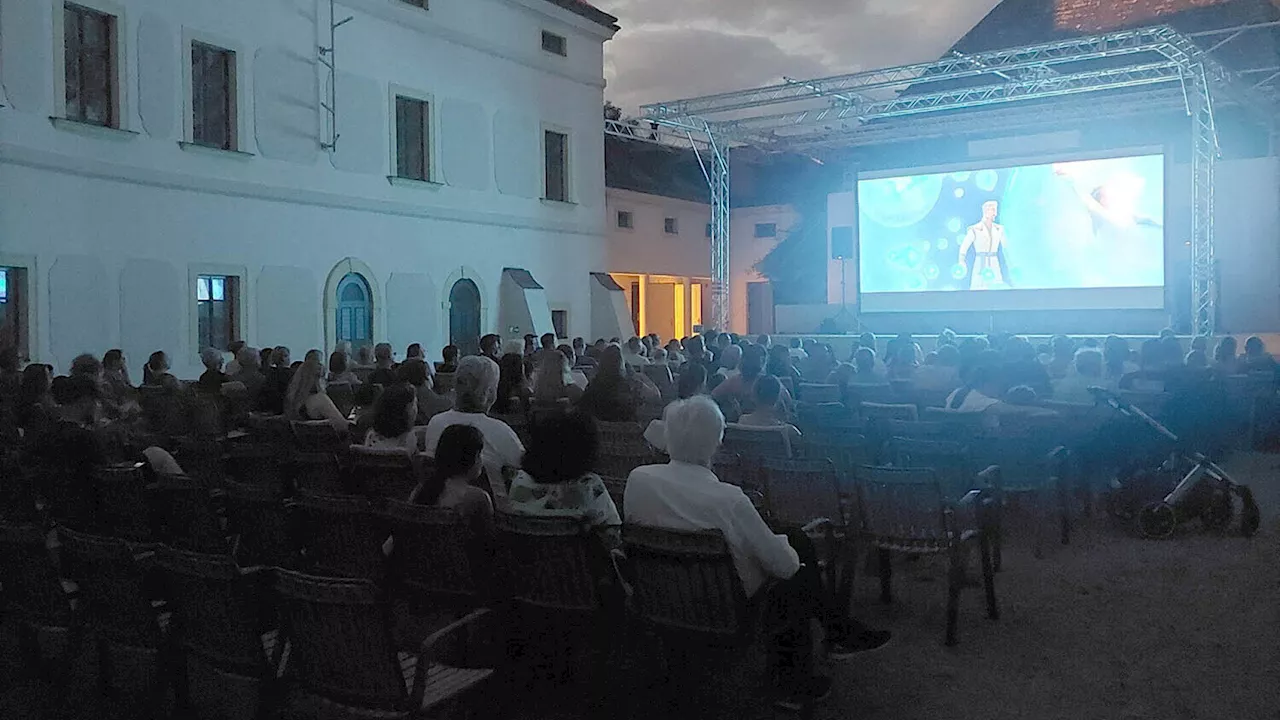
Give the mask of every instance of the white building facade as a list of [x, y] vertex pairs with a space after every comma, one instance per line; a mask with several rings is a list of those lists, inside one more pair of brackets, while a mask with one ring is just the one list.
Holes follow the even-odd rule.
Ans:
[[75, 354], [121, 347], [135, 373], [151, 351], [166, 350], [179, 377], [196, 375], [200, 348], [240, 337], [256, 347], [331, 348], [340, 340], [392, 343], [399, 353], [412, 341], [434, 350], [449, 342], [471, 344], [484, 332], [511, 333], [499, 326], [499, 287], [505, 268], [524, 268], [536, 279], [566, 336], [590, 335], [589, 273], [608, 269], [602, 137], [603, 44], [617, 29], [612, 18], [577, 0], [344, 0], [333, 5], [327, 0], [0, 0], [0, 274], [6, 331], [27, 357], [65, 370]]

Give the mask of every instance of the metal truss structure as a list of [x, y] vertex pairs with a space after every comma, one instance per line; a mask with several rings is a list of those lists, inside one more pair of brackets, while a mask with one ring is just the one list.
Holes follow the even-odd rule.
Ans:
[[[1191, 120], [1193, 185], [1192, 252], [1193, 323], [1196, 334], [1212, 334], [1215, 323], [1216, 293], [1213, 216], [1214, 166], [1219, 154], [1215, 108], [1222, 103], [1244, 106], [1268, 126], [1275, 122], [1277, 105], [1275, 87], [1280, 67], [1230, 72], [1210, 54], [1244, 33], [1271, 23], [1199, 33], [1197, 37], [1228, 36], [1207, 49], [1166, 25], [973, 54], [953, 53], [938, 61], [809, 80], [785, 79], [782, 84], [642, 106], [641, 127], [654, 129], [645, 140], [671, 143], [680, 138], [693, 144], [709, 186], [712, 215], [712, 322], [722, 329], [729, 325], [729, 148], [751, 146], [770, 151], [817, 153], [842, 148], [965, 134], [999, 128], [1010, 131], [1069, 126], [1074, 122], [1184, 110]], [[1252, 84], [1242, 79], [1250, 73], [1273, 73]]]

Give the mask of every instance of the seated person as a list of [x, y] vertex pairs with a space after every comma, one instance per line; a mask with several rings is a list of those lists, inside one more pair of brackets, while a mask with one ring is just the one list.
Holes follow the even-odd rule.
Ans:
[[609, 345], [601, 355], [597, 372], [588, 385], [577, 406], [592, 415], [598, 420], [613, 422], [634, 422], [637, 418], [639, 408], [642, 404], [659, 402], [661, 398], [660, 391], [644, 374], [630, 372], [624, 362], [620, 347]]
[[602, 480], [593, 470], [597, 460], [600, 442], [599, 430], [592, 416], [579, 412], [551, 413], [536, 418], [530, 426], [530, 447], [524, 456], [521, 470], [516, 476], [509, 493], [510, 506], [513, 512], [524, 514], [581, 517], [594, 527], [607, 547], [614, 547], [620, 543], [621, 518]]
[[965, 413], [981, 413], [999, 405], [1004, 389], [998, 367], [989, 361], [980, 363], [969, 369], [965, 377], [965, 384], [958, 388], [949, 395], [944, 405], [947, 410]]
[[581, 398], [583, 390], [573, 383], [570, 360], [557, 350], [546, 354], [540, 354], [532, 391], [532, 401], [544, 406], [553, 405], [562, 402], [573, 403]]
[[527, 413], [532, 395], [524, 359], [520, 354], [508, 352], [504, 354], [498, 362], [499, 374], [496, 399], [491, 408], [493, 412], [501, 415]]
[[643, 466], [632, 471], [627, 481], [624, 502], [629, 523], [686, 531], [713, 529], [723, 532], [745, 591], [755, 601], [765, 598], [776, 623], [786, 626], [776, 644], [780, 651], [776, 689], [786, 698], [800, 702], [823, 697], [830, 688], [831, 679], [812, 673], [810, 619], [819, 619], [825, 630], [829, 656], [835, 659], [884, 646], [891, 638], [889, 632], [868, 630], [843, 615], [831, 591], [823, 586], [813, 544], [803, 532], [795, 531], [782, 536], [772, 531], [740, 488], [719, 481], [710, 466], [723, 438], [724, 418], [710, 398], [698, 397], [673, 403], [666, 412], [666, 443], [672, 460], [667, 464]]
[[1109, 385], [1103, 377], [1103, 354], [1099, 349], [1083, 348], [1075, 352], [1072, 366], [1063, 377], [1053, 382], [1053, 399], [1057, 401], [1085, 404], [1095, 404], [1095, 399], [1087, 388], [1097, 386], [1104, 387]]
[[924, 364], [915, 369], [912, 379], [915, 389], [939, 392], [953, 390], [960, 385], [959, 374], [960, 354], [958, 348], [954, 345], [941, 345], [937, 351], [927, 356]]
[[586, 346], [584, 338], [580, 337], [575, 337], [572, 342], [571, 346], [574, 352], [575, 360], [575, 367], [583, 367], [594, 368], [597, 364], [596, 359], [588, 354], [588, 349]]
[[417, 400], [416, 417], [414, 423], [418, 425], [426, 425], [432, 417], [451, 408], [454, 404], [450, 398], [437, 394], [434, 390], [432, 380], [428, 372], [427, 364], [419, 357], [407, 360], [399, 365], [396, 372], [399, 384], [408, 384], [416, 394]]
[[259, 367], [260, 355], [258, 351], [251, 347], [242, 347], [237, 355], [239, 370], [235, 375], [229, 376], [229, 381], [242, 384], [245, 389], [245, 396], [249, 408], [257, 407], [259, 394], [266, 379]]
[[775, 377], [766, 375], [757, 380], [754, 387], [754, 408], [751, 413], [743, 414], [738, 420], [737, 425], [749, 429], [773, 429], [783, 434], [789, 456], [793, 455], [793, 447], [799, 442], [801, 434], [797, 427], [783, 420], [784, 412], [781, 406], [781, 384]]
[[176, 377], [169, 372], [170, 366], [166, 353], [162, 351], [156, 351], [151, 354], [143, 369], [143, 385], [163, 387], [172, 391], [179, 391], [183, 388]]
[[375, 368], [368, 376], [367, 382], [371, 384], [380, 384], [386, 387], [396, 382], [395, 367], [392, 348], [389, 343], [378, 343], [374, 349]]
[[[579, 358], [575, 350], [570, 345], [561, 345], [557, 348], [567, 359], [570, 366], [570, 376], [571, 384], [581, 390], [585, 390], [589, 382], [579, 363]], [[591, 367], [595, 367], [594, 360]]]
[[339, 434], [346, 435], [350, 430], [350, 423], [325, 392], [323, 381], [323, 367], [317, 362], [303, 362], [298, 367], [291, 380], [285, 396], [283, 408], [285, 417], [292, 421], [328, 421]]
[[417, 397], [412, 387], [404, 383], [398, 383], [384, 389], [374, 406], [373, 424], [364, 437], [363, 444], [368, 447], [402, 449], [411, 453], [417, 451], [419, 444], [419, 436], [414, 430], [414, 423], [418, 414]]
[[332, 384], [347, 384], [355, 387], [361, 384], [359, 378], [351, 368], [350, 355], [336, 350], [329, 356], [327, 383]]
[[456, 373], [460, 351], [457, 345], [446, 345], [442, 350], [442, 362], [437, 368], [438, 372], [445, 373]]
[[434, 461], [434, 473], [418, 484], [409, 497], [409, 503], [454, 509], [461, 516], [473, 539], [487, 538], [493, 534], [494, 509], [490, 495], [474, 485], [484, 469], [481, 458], [484, 446], [484, 438], [479, 429], [473, 426], [460, 424], [446, 427], [441, 435]]
[[196, 384], [196, 390], [205, 393], [219, 393], [222, 385], [229, 381], [229, 377], [223, 372], [224, 359], [222, 353], [215, 348], [209, 347], [201, 351], [201, 357], [202, 363], [206, 369], [199, 378]]
[[497, 396], [498, 367], [486, 356], [469, 356], [460, 361], [455, 384], [455, 408], [432, 417], [423, 434], [423, 449], [428, 456], [434, 457], [443, 432], [449, 426], [459, 424], [470, 425], [479, 429], [484, 439], [482, 459], [491, 491], [495, 498], [506, 497], [506, 481], [514, 476], [524, 453], [524, 446], [512, 428], [500, 419], [487, 415]]

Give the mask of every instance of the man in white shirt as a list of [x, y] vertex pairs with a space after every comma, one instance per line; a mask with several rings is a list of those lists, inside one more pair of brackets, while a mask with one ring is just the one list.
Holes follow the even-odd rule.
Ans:
[[832, 594], [822, 583], [812, 542], [800, 531], [775, 535], [740, 488], [719, 481], [710, 464], [722, 440], [726, 423], [716, 403], [704, 395], [669, 404], [664, 417], [666, 447], [672, 459], [669, 464], [638, 467], [628, 476], [625, 493], [626, 522], [678, 530], [716, 529], [724, 534], [746, 594], [759, 598], [763, 588], [772, 613], [786, 628], [776, 640], [779, 651], [779, 688], [789, 701], [804, 702], [822, 698], [829, 689], [831, 679], [812, 673], [810, 619], [821, 619], [826, 631], [830, 657], [837, 658], [860, 651], [880, 648], [891, 638], [888, 632], [866, 630], [837, 610]]
[[469, 356], [461, 360], [455, 375], [456, 409], [443, 412], [433, 416], [423, 433], [424, 452], [434, 458], [437, 445], [442, 434], [447, 427], [457, 424], [471, 425], [480, 430], [485, 441], [481, 456], [495, 501], [506, 497], [506, 479], [514, 476], [521, 463], [524, 447], [515, 432], [504, 421], [485, 415], [495, 400], [499, 371], [497, 365], [485, 356]]
[[627, 341], [625, 346], [622, 350], [623, 359], [625, 364], [632, 367], [642, 367], [651, 364], [649, 358], [644, 355], [644, 347], [638, 337], [633, 337]]

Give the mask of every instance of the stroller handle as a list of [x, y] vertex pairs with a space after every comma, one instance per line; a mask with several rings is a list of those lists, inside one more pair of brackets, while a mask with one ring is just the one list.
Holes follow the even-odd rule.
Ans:
[[1160, 422], [1153, 418], [1140, 408], [1134, 405], [1117, 393], [1106, 388], [1096, 386], [1092, 386], [1087, 389], [1094, 397], [1096, 402], [1109, 405], [1122, 413], [1139, 419], [1165, 438], [1174, 442], [1179, 442], [1178, 437]]

